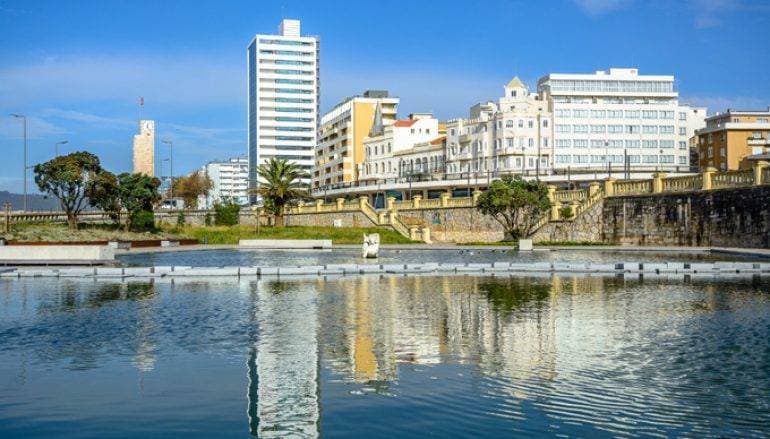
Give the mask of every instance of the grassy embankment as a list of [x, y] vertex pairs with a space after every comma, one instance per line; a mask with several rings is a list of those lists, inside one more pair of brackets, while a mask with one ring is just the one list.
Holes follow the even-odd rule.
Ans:
[[362, 244], [364, 234], [379, 233], [382, 244], [408, 244], [413, 242], [392, 230], [381, 228], [349, 228], [288, 226], [279, 228], [273, 227], [261, 227], [258, 234], [253, 226], [193, 226], [189, 225], [179, 226], [164, 226], [154, 232], [137, 233], [118, 230], [114, 225], [100, 224], [81, 224], [79, 230], [71, 231], [63, 224], [41, 223], [29, 223], [25, 224], [14, 224], [9, 233], [0, 235], [9, 240], [30, 241], [82, 241], [176, 239], [198, 239], [201, 243], [214, 244], [237, 244], [240, 239], [331, 239], [334, 244]]

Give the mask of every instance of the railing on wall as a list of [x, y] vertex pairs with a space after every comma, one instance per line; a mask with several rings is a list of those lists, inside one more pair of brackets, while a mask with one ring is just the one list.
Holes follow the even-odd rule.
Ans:
[[744, 170], [730, 171], [718, 174], [712, 175], [712, 188], [717, 189], [733, 187], [742, 187], [754, 185], [754, 171], [750, 169], [748, 170]]
[[652, 192], [652, 180], [629, 180], [627, 181], [615, 182], [614, 187], [614, 195], [623, 195], [644, 194]]
[[673, 177], [663, 179], [663, 192], [684, 192], [688, 191], [701, 190], [703, 185], [703, 179], [702, 175], [695, 175], [691, 176]]

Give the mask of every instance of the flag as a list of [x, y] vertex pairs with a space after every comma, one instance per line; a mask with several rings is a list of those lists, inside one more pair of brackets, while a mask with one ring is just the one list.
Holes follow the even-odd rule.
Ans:
[[145, 105], [144, 104], [144, 97], [140, 97], [139, 100], [140, 107], [141, 106]]

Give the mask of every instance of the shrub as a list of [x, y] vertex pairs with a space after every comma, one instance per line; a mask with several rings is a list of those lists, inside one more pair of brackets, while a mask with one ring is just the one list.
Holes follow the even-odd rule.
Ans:
[[151, 211], [144, 210], [140, 210], [132, 213], [131, 218], [130, 227], [132, 231], [138, 232], [155, 231], [154, 213]]
[[212, 221], [211, 214], [208, 212], [207, 212], [204, 217], [204, 225], [206, 226], [210, 226], [212, 225]]
[[215, 225], [231, 226], [239, 223], [239, 218], [240, 206], [234, 201], [230, 199], [226, 199], [221, 202], [215, 203], [214, 207], [215, 215]]
[[560, 217], [563, 219], [570, 219], [575, 215], [571, 206], [566, 206], [559, 209]]
[[177, 225], [180, 226], [184, 225], [186, 223], [186, 219], [184, 213], [184, 212], [179, 211], [177, 217]]

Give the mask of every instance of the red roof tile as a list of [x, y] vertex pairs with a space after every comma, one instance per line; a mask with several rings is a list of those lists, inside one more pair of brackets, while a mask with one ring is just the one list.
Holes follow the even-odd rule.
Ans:
[[417, 120], [408, 119], [404, 120], [397, 120], [394, 122], [394, 126], [397, 127], [411, 127], [416, 121]]

